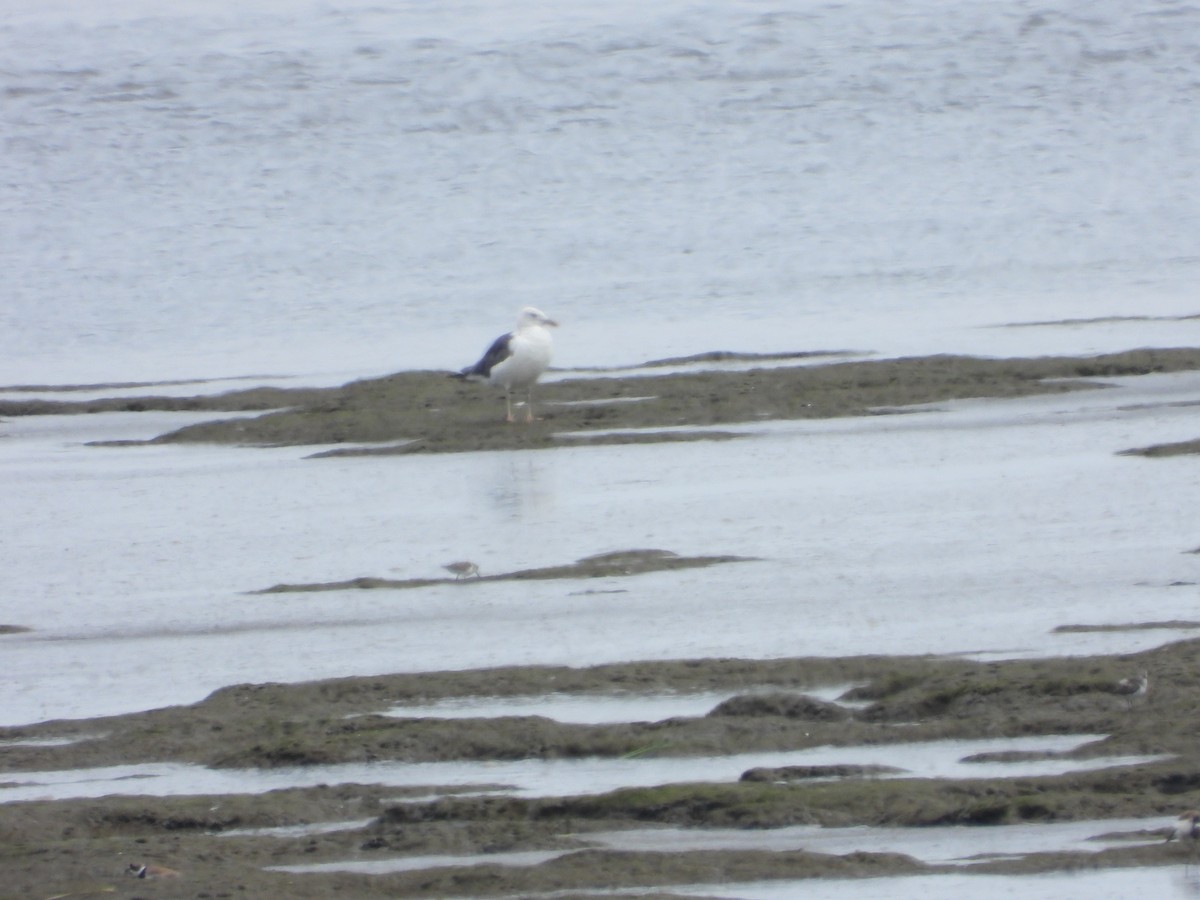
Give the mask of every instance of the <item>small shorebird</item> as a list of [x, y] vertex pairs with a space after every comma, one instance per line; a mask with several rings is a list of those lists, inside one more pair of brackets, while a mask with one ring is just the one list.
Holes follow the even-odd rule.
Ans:
[[524, 390], [526, 394], [526, 422], [534, 422], [532, 395], [534, 385], [549, 365], [553, 348], [553, 340], [547, 328], [558, 326], [555, 321], [534, 307], [525, 307], [519, 311], [516, 329], [496, 339], [478, 362], [453, 376], [474, 381], [484, 381], [503, 387], [505, 392], [507, 422], [514, 422], [511, 394], [513, 390]]
[[1188, 810], [1179, 816], [1166, 839], [1167, 843], [1175, 839], [1190, 838], [1194, 840], [1200, 838], [1200, 811]]
[[161, 866], [150, 864], [146, 864], [130, 863], [126, 871], [129, 874], [140, 879], [153, 878], [164, 878], [177, 877], [180, 873], [176, 870]]
[[445, 564], [443, 568], [455, 575], [455, 580], [474, 576], [476, 578], [481, 577], [478, 565], [472, 562], [463, 560]]
[[1149, 679], [1148, 672], [1142, 670], [1136, 678], [1128, 677], [1123, 679], [1117, 684], [1115, 693], [1124, 697], [1130, 709], [1136, 699], [1146, 697], [1149, 690]]

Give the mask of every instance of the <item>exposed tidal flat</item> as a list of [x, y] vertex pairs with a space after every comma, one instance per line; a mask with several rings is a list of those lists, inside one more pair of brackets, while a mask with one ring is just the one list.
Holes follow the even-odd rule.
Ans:
[[[74, 401], [67, 399], [0, 400], [0, 415], [22, 415], [167, 410], [260, 412], [256, 416], [199, 423], [156, 437], [151, 442], [214, 443], [269, 446], [381, 444], [326, 450], [321, 455], [371, 455], [546, 448], [560, 445], [566, 435], [573, 444], [712, 439], [734, 436], [715, 427], [775, 420], [843, 417], [892, 412], [894, 408], [972, 398], [1009, 398], [1097, 387], [1088, 380], [1200, 369], [1200, 350], [1180, 348], [1135, 350], [1089, 357], [1043, 357], [1027, 359], [994, 359], [951, 355], [884, 360], [827, 361], [843, 352], [751, 356], [719, 352], [683, 359], [660, 360], [633, 367], [640, 375], [623, 378], [621, 370], [589, 372], [585, 378], [563, 373], [536, 391], [542, 420], [531, 427], [481, 428], [496, 420], [497, 392], [451, 379], [443, 372], [409, 372], [322, 389], [259, 388], [190, 397], [141, 395]], [[657, 375], [654, 370], [691, 363], [698, 369]], [[803, 357], [813, 357], [823, 365], [794, 365]]]
[[[114, 717], [3, 729], [0, 819], [9, 889], [17, 896], [90, 895], [118, 885], [128, 862], [153, 862], [181, 872], [147, 890], [146, 896], [533, 896], [550, 890], [583, 897], [593, 890], [627, 888], [644, 897], [685, 884], [791, 878], [893, 876], [968, 870], [995, 875], [1111, 867], [1184, 865], [1195, 859], [1195, 844], [1163, 841], [1178, 811], [1196, 804], [1200, 775], [1192, 725], [1200, 711], [1197, 641], [1183, 641], [1135, 656], [981, 663], [947, 658], [694, 660], [581, 668], [533, 667], [229, 687], [196, 704]], [[566, 723], [542, 716], [480, 715], [462, 719], [385, 715], [390, 706], [451, 700], [582, 694], [622, 699], [716, 691], [732, 695], [706, 713], [650, 721]], [[580, 794], [569, 768], [606, 765], [623, 770], [628, 786]], [[738, 759], [818, 750], [837, 763], [736, 769]], [[1059, 843], [1052, 829], [1018, 851], [1010, 846], [1022, 827], [1086, 822]], [[724, 759], [736, 766], [728, 776], [671, 782], [671, 769], [719, 764]], [[1126, 672], [1149, 671], [1153, 691], [1132, 701], [1120, 691]], [[846, 705], [810, 696], [812, 687], [847, 682]], [[533, 792], [513, 786], [514, 766], [532, 769]], [[898, 832], [912, 835], [904, 853], [872, 847], [896, 841]], [[951, 826], [955, 826], [953, 859], [936, 858]], [[644, 784], [637, 771], [650, 768], [666, 781]], [[223, 790], [205, 789], [208, 771], [222, 776]], [[619, 837], [636, 829], [636, 850]], [[738, 896], [735, 884], [714, 896]]]
[[[1015, 878], [1050, 871], [1188, 866], [1197, 858], [1195, 844], [1163, 841], [1176, 815], [1200, 804], [1200, 766], [1192, 724], [1200, 713], [1197, 622], [1180, 614], [1113, 619], [1107, 607], [1092, 621], [1049, 610], [1056, 633], [1068, 636], [1151, 635], [1149, 650], [1004, 659], [945, 653], [865, 654], [746, 658], [727, 655], [585, 664], [458, 668], [449, 638], [445, 669], [223, 686], [200, 701], [114, 715], [33, 722], [0, 730], [0, 831], [12, 896], [84, 896], [134, 890], [140, 896], [581, 896], [619, 888], [644, 897], [719, 883], [710, 896], [738, 896], [737, 883], [971, 872]], [[320, 447], [324, 459], [303, 460], [316, 479], [333, 451], [357, 456], [507, 450], [555, 454], [590, 442], [640, 444], [648, 433], [665, 453], [679, 439], [737, 436], [727, 452], [751, 445], [774, 421], [911, 416], [942, 404], [1085, 393], [1200, 369], [1200, 350], [1180, 349], [1038, 359], [756, 360], [709, 354], [674, 374], [560, 373], [539, 391], [541, 422], [528, 427], [503, 424], [495, 393], [432, 373], [408, 373], [324, 390], [245, 392], [213, 396], [7, 401], [6, 417], [181, 410], [240, 414], [133, 441], [105, 441], [91, 453], [139, 454], [145, 447], [229, 443], [252, 455], [270, 446]], [[433, 589], [467, 595], [529, 582], [560, 584], [582, 603], [632, 595], [643, 579], [736, 571], [771, 561], [723, 546], [717, 526], [707, 554], [627, 548], [531, 568], [488, 566], [479, 578], [390, 578], [368, 570], [329, 580], [300, 577], [236, 585], [241, 604], [269, 613], [313, 596], [369, 595], [378, 607]], [[629, 706], [629, 716], [554, 716], [563, 697]], [[130, 862], [164, 865], [179, 872], [144, 886], [122, 873]], [[39, 623], [11, 622], [2, 640], [37, 642], [46, 630]], [[952, 857], [922, 849], [921, 836], [943, 840], [945, 827], [957, 829]], [[1087, 833], [1030, 832], [1030, 844], [1014, 851], [1010, 836], [1069, 822]], [[685, 613], [695, 598], [666, 580], [654, 586]], [[1195, 586], [1164, 573], [1146, 588], [1167, 595]], [[1135, 696], [1125, 686], [1144, 671], [1151, 688]], [[1195, 550], [1196, 536], [1180, 533], [1174, 555]], [[1185, 412], [1190, 399], [1169, 394], [1160, 405]], [[538, 708], [545, 714], [510, 714], [506, 701]], [[1005, 637], [991, 634], [976, 649], [999, 651]], [[1111, 454], [1138, 449], [1137, 428]], [[1125, 459], [1123, 465], [1170, 466], [1171, 461]], [[457, 702], [471, 708], [469, 716], [444, 715]], [[896, 831], [913, 837], [897, 850]]]

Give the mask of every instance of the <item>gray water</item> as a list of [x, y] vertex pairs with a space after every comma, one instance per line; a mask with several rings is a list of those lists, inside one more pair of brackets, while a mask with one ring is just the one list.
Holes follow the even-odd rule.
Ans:
[[625, 363], [711, 349], [867, 349], [896, 352], [1006, 349], [998, 335], [948, 329], [1014, 320], [1195, 313], [1192, 288], [1200, 271], [1195, 60], [1200, 48], [1200, 8], [1176, 2], [915, 3], [707, 2], [539, 4], [529, 0], [323, 4], [277, 2], [38, 4], [0, 0], [5, 122], [0, 190], [0, 384], [372, 371], [464, 365], [529, 302], [562, 320], [561, 364]]

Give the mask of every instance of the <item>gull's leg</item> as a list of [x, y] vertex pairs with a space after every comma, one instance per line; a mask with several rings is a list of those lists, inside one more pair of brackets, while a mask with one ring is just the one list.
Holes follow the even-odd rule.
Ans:
[[534, 420], [532, 397], [533, 388], [530, 386], [527, 396], [527, 407], [526, 422], [531, 424]]
[[511, 395], [510, 388], [506, 387], [505, 391], [506, 401], [506, 418], [507, 422], [512, 423], [515, 421], [512, 411], [511, 402]]

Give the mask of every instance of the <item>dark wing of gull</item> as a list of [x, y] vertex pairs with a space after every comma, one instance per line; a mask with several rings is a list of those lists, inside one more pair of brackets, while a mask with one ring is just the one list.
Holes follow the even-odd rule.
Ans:
[[512, 355], [511, 340], [514, 334], [510, 333], [497, 338], [488, 349], [482, 358], [472, 366], [462, 370], [461, 376], [469, 378], [474, 377], [485, 379], [489, 377], [492, 369]]

